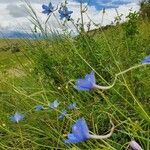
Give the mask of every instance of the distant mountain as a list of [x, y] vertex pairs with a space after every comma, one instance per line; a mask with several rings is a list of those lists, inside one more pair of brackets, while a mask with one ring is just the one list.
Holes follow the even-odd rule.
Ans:
[[32, 38], [32, 39], [36, 37], [39, 37], [39, 34], [25, 33], [26, 32], [16, 31], [10, 31], [6, 32], [0, 31], [0, 38]]

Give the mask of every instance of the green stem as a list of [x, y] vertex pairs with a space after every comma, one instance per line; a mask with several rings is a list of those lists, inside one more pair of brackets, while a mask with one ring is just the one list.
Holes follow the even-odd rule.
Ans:
[[103, 86], [95, 85], [94, 88], [102, 89], [103, 90], [107, 90], [112, 88], [115, 84], [117, 80], [118, 76], [122, 75], [134, 69], [136, 69], [146, 65], [150, 65], [149, 63], [145, 63], [143, 64], [137, 65], [129, 68], [123, 71], [116, 74], [115, 73], [115, 77], [114, 80], [112, 84], [108, 86]]
[[91, 137], [89, 138], [98, 139], [102, 139], [100, 140], [105, 139], [106, 139], [112, 136], [112, 135], [114, 131], [115, 127], [112, 121], [110, 120], [111, 125], [112, 123], [112, 127], [109, 133], [105, 135], [90, 135], [92, 134], [88, 135]]
[[82, 28], [81, 26], [81, 31], [84, 31], [82, 32], [86, 31], [84, 29], [84, 23], [83, 10], [83, 4], [82, 0], [81, 0], [80, 4], [80, 8], [81, 18], [81, 24]]

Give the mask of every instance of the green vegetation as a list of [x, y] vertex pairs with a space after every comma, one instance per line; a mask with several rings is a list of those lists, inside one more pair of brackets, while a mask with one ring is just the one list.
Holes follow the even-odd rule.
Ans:
[[150, 0], [142, 0], [140, 4], [141, 10], [140, 8], [141, 15], [143, 19], [147, 19], [150, 20]]
[[[114, 75], [139, 63], [145, 56], [150, 54], [150, 24], [148, 21], [138, 20], [136, 23], [136, 32], [138, 29], [138, 34], [133, 34], [134, 31], [131, 24], [130, 29], [128, 33], [132, 33], [133, 38], [128, 38], [126, 32], [129, 26], [119, 25], [103, 30], [97, 30], [96, 32], [84, 33], [75, 38], [64, 36], [56, 36], [50, 39], [33, 41], [31, 40], [21, 40], [15, 41], [20, 46], [20, 52], [13, 53], [10, 51], [0, 51], [0, 107], [0, 149], [13, 149], [17, 150], [26, 149], [70, 149], [75, 150], [79, 149], [122, 150], [126, 148], [130, 140], [134, 139], [146, 150], [150, 150], [150, 141], [149, 137], [150, 133], [150, 124], [149, 120], [150, 114], [150, 104], [149, 100], [150, 96], [150, 67], [146, 66], [130, 71], [119, 77], [115, 86], [111, 89], [107, 91], [102, 91], [98, 90], [87, 92], [77, 92], [74, 88], [74, 81], [79, 77], [81, 77], [95, 69], [97, 82], [101, 85], [108, 85], [112, 83], [114, 79]], [[74, 145], [65, 145], [63, 141], [70, 130], [71, 125], [80, 117], [85, 117], [87, 121], [91, 131], [97, 134], [105, 134], [110, 127], [108, 115], [111, 117], [115, 125], [115, 131], [111, 138], [103, 141], [97, 140], [92, 140]], [[39, 104], [46, 106], [56, 98], [61, 103], [57, 110], [48, 109], [43, 111], [35, 112], [34, 107]], [[68, 112], [66, 118], [62, 121], [58, 119], [59, 112], [73, 101], [77, 102], [77, 109]], [[9, 118], [11, 114], [13, 114], [17, 111], [22, 112], [26, 115], [25, 119], [18, 124], [12, 123]], [[5, 40], [1, 42], [5, 45]], [[8, 41], [10, 43], [14, 41]]]

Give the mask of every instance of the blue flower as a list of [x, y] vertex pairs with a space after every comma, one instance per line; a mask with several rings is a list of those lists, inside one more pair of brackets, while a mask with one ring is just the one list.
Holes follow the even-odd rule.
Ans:
[[86, 79], [77, 79], [75, 87], [75, 89], [82, 91], [85, 91], [95, 88], [96, 84], [95, 78], [95, 74], [93, 70], [91, 73], [86, 75], [85, 78]]
[[25, 115], [20, 114], [22, 113], [16, 112], [15, 114], [10, 117], [10, 119], [12, 122], [19, 123], [19, 121], [23, 120], [24, 116]]
[[76, 102], [71, 103], [68, 107], [68, 109], [70, 109], [71, 110], [76, 108]]
[[141, 63], [143, 64], [146, 63], [150, 63], [150, 54], [148, 57], [147, 55], [144, 59], [144, 61], [143, 59]]
[[53, 109], [57, 108], [59, 104], [60, 103], [56, 100], [48, 105], [50, 106], [49, 107]]
[[59, 10], [60, 15], [60, 19], [67, 18], [65, 19], [70, 20], [71, 14], [74, 12], [72, 11], [68, 11], [68, 9], [65, 5], [63, 8]]
[[44, 110], [44, 107], [42, 105], [38, 105], [36, 106], [35, 107], [36, 112], [37, 111]]
[[129, 145], [132, 149], [133, 150], [142, 150], [141, 146], [135, 141], [133, 139], [129, 144]]
[[66, 117], [67, 111], [64, 109], [63, 109], [60, 114], [58, 118], [62, 120], [63, 118], [64, 120], [65, 115]]
[[42, 7], [44, 10], [41, 12], [48, 15], [54, 11], [54, 6], [53, 8], [51, 1], [48, 6], [47, 6], [43, 4]]
[[72, 129], [72, 133], [68, 134], [68, 139], [64, 141], [66, 142], [64, 143], [68, 143], [69, 144], [82, 142], [88, 140], [90, 137], [89, 131], [88, 127], [84, 118], [80, 118], [80, 120], [79, 118], [73, 126]]

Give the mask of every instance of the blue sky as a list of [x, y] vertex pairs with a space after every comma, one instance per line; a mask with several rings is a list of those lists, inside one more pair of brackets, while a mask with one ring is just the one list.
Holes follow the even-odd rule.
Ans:
[[[3, 32], [15, 31], [19, 32], [23, 31], [30, 32], [33, 27], [32, 23], [29, 21], [30, 17], [29, 15], [25, 13], [24, 2], [21, 2], [21, 0], [0, 0], [0, 21], [1, 19], [0, 26], [0, 31]], [[128, 13], [131, 7], [133, 11], [136, 10], [136, 12], [139, 8], [138, 4], [138, 0], [83, 0], [84, 4], [84, 5], [89, 4], [88, 9], [88, 14], [91, 18], [92, 20], [96, 22], [96, 23], [101, 22], [102, 15], [102, 11], [100, 11], [104, 8], [106, 8], [106, 13], [104, 18], [103, 25], [110, 24], [114, 19], [116, 15], [115, 9], [116, 7], [119, 13], [124, 15], [123, 20]], [[52, 2], [54, 6], [61, 5], [59, 4], [65, 1], [63, 0], [29, 0], [31, 4], [34, 8], [36, 10], [37, 14], [41, 20], [42, 21], [46, 20], [47, 16], [42, 14], [42, 10], [41, 5], [44, 4], [42, 3], [47, 4], [51, 1]], [[80, 0], [68, 0], [68, 5], [69, 9], [75, 11], [72, 15], [72, 17], [75, 21], [79, 18], [80, 14], [79, 4]], [[52, 17], [50, 21], [51, 28], [56, 28], [57, 30], [61, 30], [60, 27], [56, 21], [56, 19]], [[88, 19], [85, 15], [85, 24], [90, 21]], [[59, 19], [59, 17], [58, 13], [55, 14], [57, 15]]]
[[[98, 10], [102, 10], [104, 8], [108, 9], [111, 8], [117, 8], [121, 5], [129, 4], [130, 3], [134, 1], [132, 0], [82, 0], [84, 3], [88, 3], [90, 5], [88, 6], [93, 6]], [[81, 0], [76, 0], [74, 1], [80, 2]]]

